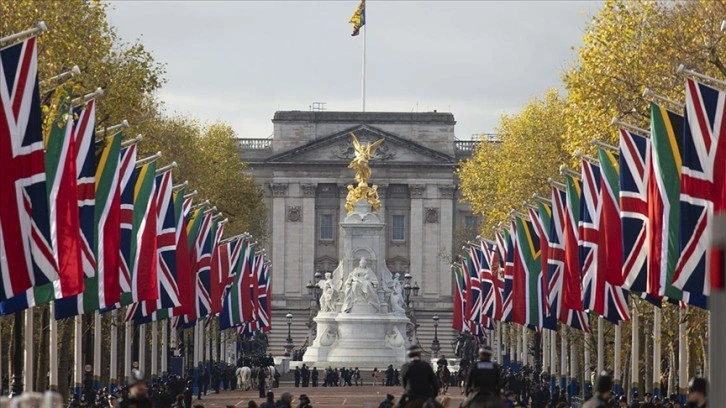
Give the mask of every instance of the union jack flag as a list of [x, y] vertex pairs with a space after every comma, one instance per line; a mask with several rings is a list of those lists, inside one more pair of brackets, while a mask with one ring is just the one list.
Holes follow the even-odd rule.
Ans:
[[132, 254], [131, 256], [133, 236], [132, 238], [134, 207], [134, 187], [136, 184], [136, 174], [134, 170], [137, 157], [137, 145], [133, 144], [121, 150], [121, 156], [119, 168], [119, 189], [121, 193], [121, 210], [120, 214], [121, 236], [119, 271], [119, 281], [122, 293], [127, 300], [122, 303], [131, 304], [130, 300], [132, 277], [131, 265], [133, 265]]
[[6, 202], [0, 208], [0, 249], [3, 255], [0, 259], [0, 300], [5, 300], [21, 294], [36, 284], [51, 282], [58, 279], [57, 265], [54, 260], [50, 236], [51, 229], [46, 185], [44, 147], [41, 126], [41, 109], [37, 81], [37, 60], [36, 37], [24, 41], [0, 50], [0, 107], [3, 111], [0, 120], [0, 161], [4, 168], [0, 181], [0, 194]]
[[550, 206], [540, 202], [537, 209], [532, 208], [528, 208], [528, 213], [539, 241], [540, 262], [539, 267], [539, 278], [538, 287], [540, 298], [536, 300], [539, 304], [539, 312], [542, 319], [539, 327], [553, 330], [557, 330], [557, 315], [552, 313], [549, 306], [549, 280], [548, 275], [549, 263], [548, 259], [549, 253], [549, 237], [550, 225], [552, 221], [552, 211]]
[[76, 110], [77, 119], [74, 124], [73, 132], [77, 150], [76, 163], [78, 196], [79, 216], [81, 232], [81, 254], [84, 274], [87, 279], [95, 276], [96, 264], [93, 248], [95, 232], [94, 220], [95, 208], [95, 171], [96, 167], [95, 152], [95, 100], [89, 100], [85, 106]]
[[469, 252], [466, 262], [468, 263], [467, 290], [468, 297], [467, 304], [468, 313], [467, 316], [467, 320], [477, 323], [481, 321], [482, 297], [482, 286], [480, 277], [482, 262], [483, 264], [483, 255], [479, 249], [474, 245], [470, 245]]
[[[220, 313], [222, 309], [222, 305], [224, 288], [226, 286], [227, 276], [229, 272], [229, 267], [224, 268], [220, 263], [220, 251], [222, 247], [219, 244], [224, 231], [224, 224], [219, 222], [213, 232], [213, 251], [210, 266], [210, 292], [211, 306], [210, 314], [214, 315]], [[222, 274], [224, 269], [224, 276]]]
[[647, 259], [649, 248], [649, 243], [647, 237], [649, 219], [648, 214], [648, 182], [650, 175], [651, 152], [650, 139], [635, 134], [620, 128], [619, 169], [620, 167], [619, 182], [620, 192], [619, 196], [623, 251], [623, 263], [622, 272], [625, 279], [624, 289], [645, 294], [644, 298], [655, 305], [660, 306], [660, 301], [656, 293], [647, 296], [648, 280]]
[[198, 319], [207, 316], [211, 309], [211, 293], [210, 295], [211, 275], [212, 241], [213, 241], [212, 226], [212, 213], [198, 215], [202, 218], [199, 232], [195, 244], [194, 255], [195, 253], [195, 262], [193, 268], [196, 273], [196, 310]]
[[507, 322], [512, 321], [513, 297], [513, 288], [514, 266], [516, 238], [516, 233], [513, 220], [508, 231], [504, 230], [497, 233], [497, 241], [500, 248], [500, 252], [504, 254], [505, 259], [504, 268], [503, 304], [502, 321]]
[[600, 224], [602, 208], [602, 176], [600, 167], [582, 159], [582, 181], [583, 191], [580, 209], [579, 232], [579, 245], [581, 269], [583, 273], [583, 305], [591, 311], [616, 324], [621, 320], [629, 320], [629, 315], [625, 295], [620, 287], [616, 287], [607, 281], [607, 272], [602, 261], [601, 249], [603, 228]]
[[715, 281], [720, 283], [719, 271], [709, 269], [709, 264], [718, 258], [709, 259], [709, 251], [711, 244], [714, 212], [723, 211], [726, 207], [726, 167], [726, 123], [724, 119], [726, 108], [726, 93], [689, 79], [686, 86], [685, 120], [683, 146], [681, 151], [682, 169], [680, 203], [681, 207], [680, 240], [680, 256], [673, 279], [673, 285], [692, 294], [710, 295], [710, 277], [715, 276]]
[[271, 295], [270, 274], [269, 266], [265, 263], [264, 258], [260, 255], [256, 256], [257, 270], [257, 293], [258, 305], [256, 310], [257, 314], [257, 320], [259, 328], [262, 332], [268, 332], [272, 329], [270, 310]]
[[559, 321], [571, 327], [588, 332], [589, 324], [584, 311], [571, 309], [564, 302], [563, 290], [565, 275], [565, 231], [566, 205], [567, 199], [565, 191], [552, 186], [552, 218], [549, 233], [548, 266], [548, 301], [551, 315], [557, 316]]
[[502, 312], [502, 291], [503, 283], [499, 276], [500, 267], [499, 262], [499, 258], [495, 243], [482, 241], [480, 250], [484, 256], [480, 274], [480, 278], [482, 285], [482, 294], [484, 298], [482, 302], [482, 314], [486, 317], [496, 320], [500, 320]]

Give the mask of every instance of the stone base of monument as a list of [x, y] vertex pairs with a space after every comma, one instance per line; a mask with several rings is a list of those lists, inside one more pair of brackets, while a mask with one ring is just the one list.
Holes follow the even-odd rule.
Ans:
[[362, 369], [385, 368], [391, 363], [395, 368], [406, 362], [406, 352], [408, 345], [406, 338], [406, 327], [409, 321], [405, 316], [392, 314], [353, 313], [345, 314], [329, 313], [321, 314], [314, 319], [318, 326], [318, 335], [312, 346], [308, 348], [303, 358], [303, 362], [309, 365], [340, 367], [349, 367], [354, 366]]
[[403, 312], [401, 282], [392, 275], [385, 262], [385, 224], [371, 209], [371, 204], [362, 199], [355, 204], [354, 210], [341, 222], [342, 232], [341, 243], [343, 254], [337, 269], [322, 283], [324, 294], [321, 300], [321, 311], [314, 319], [317, 325], [316, 338], [303, 356], [303, 364], [319, 367], [356, 367], [369, 370], [375, 368], [384, 369], [390, 364], [397, 368], [405, 362], [408, 346], [407, 327], [409, 320]]

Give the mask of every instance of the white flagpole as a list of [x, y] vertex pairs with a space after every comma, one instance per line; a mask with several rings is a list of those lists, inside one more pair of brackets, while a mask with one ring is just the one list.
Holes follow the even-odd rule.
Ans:
[[620, 393], [622, 392], [621, 387], [622, 380], [621, 365], [621, 358], [622, 336], [622, 323], [615, 326], [614, 343], [614, 373], [613, 375], [615, 387], [616, 392]]
[[662, 364], [661, 357], [661, 309], [657, 307], [654, 307], [653, 326], [653, 358], [652, 381], [652, 389], [653, 395], [660, 395], [660, 384], [661, 368]]
[[83, 378], [82, 347], [82, 316], [79, 315], [74, 317], [74, 382], [74, 393], [79, 394], [82, 386]]
[[[578, 356], [577, 358], [578, 352], [575, 341], [571, 341], [570, 344], [570, 382], [571, 384], [576, 381], [578, 376], [577, 364]], [[569, 396], [569, 391], [568, 394]]]
[[125, 322], [124, 327], [125, 327], [124, 334], [124, 379], [119, 382], [121, 384], [126, 384], [131, 374], [132, 364], [132, 327], [131, 322]]
[[687, 390], [687, 385], [689, 380], [688, 375], [688, 366], [687, 361], [688, 357], [688, 341], [686, 321], [686, 312], [682, 307], [679, 311], [679, 344], [678, 357], [679, 364], [678, 379], [678, 395], [685, 397]]
[[50, 302], [50, 313], [49, 328], [49, 390], [58, 391], [58, 353], [57, 330], [57, 322], [55, 319], [55, 302]]
[[101, 363], [101, 332], [102, 327], [101, 315], [97, 310], [94, 314], [94, 336], [93, 365], [93, 375], [94, 387], [97, 388], [100, 386]]
[[631, 389], [629, 394], [632, 398], [633, 393], [639, 388], [639, 360], [640, 356], [639, 345], [639, 317], [637, 308], [634, 301], [631, 319]]
[[521, 334], [517, 332], [519, 331], [518, 327], [511, 323], [512, 340], [515, 344], [516, 348], [514, 355], [514, 361], [518, 364], [522, 364], [521, 357]]
[[598, 325], [597, 348], [597, 375], [600, 375], [604, 368], [604, 326], [603, 322], [605, 320], [600, 316], [598, 319]]
[[499, 364], [503, 364], [502, 347], [502, 324], [501, 322], [497, 322], [496, 331], [497, 329], [497, 361]]
[[561, 386], [564, 385], [566, 386], [567, 380], [567, 357], [568, 341], [567, 334], [568, 330], [567, 326], [563, 324], [561, 334], [561, 346], [560, 353], [561, 351], [560, 362], [560, 378], [559, 382]]
[[161, 375], [165, 378], [168, 373], [168, 351], [169, 347], [168, 328], [168, 319], [162, 320], [161, 327]]
[[584, 338], [583, 344], [584, 352], [584, 360], [582, 369], [583, 377], [583, 381], [584, 387], [581, 387], [583, 392], [586, 393], [587, 387], [592, 385], [591, 380], [591, 368], [592, 363], [591, 358], [591, 351], [589, 346], [590, 344], [591, 334], [583, 332]]
[[550, 372], [551, 376], [555, 376], [558, 371], [557, 358], [557, 337], [558, 331], [553, 331], [550, 335], [550, 368], [551, 366]]
[[[366, 112], [366, 106], [365, 102], [366, 98], [366, 48], [367, 24], [361, 28], [363, 31], [363, 40], [362, 63], [362, 112]], [[364, 12], [365, 14], [365, 9]]]
[[114, 392], [117, 384], [118, 362], [118, 339], [117, 316], [116, 310], [111, 311], [111, 321], [110, 334], [111, 338], [110, 345], [110, 363], [109, 361], [110, 371], [109, 381], [110, 383], [110, 390]]
[[25, 327], [24, 338], [25, 342], [24, 361], [25, 368], [24, 373], [24, 391], [34, 391], [33, 359], [34, 353], [33, 347], [34, 343], [34, 332], [33, 328], [34, 324], [34, 310], [32, 308], [26, 310], [25, 317]]
[[199, 330], [199, 348], [200, 352], [198, 356], [200, 364], [204, 362], [205, 356], [205, 346], [204, 335], [205, 335], [204, 331], [205, 329], [203, 320], [198, 320]]
[[139, 369], [142, 373], [146, 374], [145, 358], [146, 352], [146, 325], [138, 325], [139, 339], [139, 352], [138, 357]]
[[224, 331], [220, 331], [220, 361], [222, 362], [226, 362], [227, 360], [227, 355], [226, 338], [227, 332], [225, 329]]
[[542, 358], [542, 372], [550, 372], [549, 367], [549, 334], [550, 334], [549, 330], [543, 329], [541, 332], [541, 344], [542, 354], [541, 352]]
[[529, 360], [528, 345], [528, 337], [527, 328], [524, 326], [522, 326], [522, 359], [523, 365], [528, 365]]
[[508, 340], [510, 348], [510, 363], [517, 363], [519, 358], [519, 354], [517, 350], [519, 349], [519, 342], [515, 326], [511, 323], [509, 323], [508, 328]]
[[154, 378], [158, 376], [158, 332], [157, 321], [153, 321], [151, 325], [152, 336], [151, 353], [151, 378]]

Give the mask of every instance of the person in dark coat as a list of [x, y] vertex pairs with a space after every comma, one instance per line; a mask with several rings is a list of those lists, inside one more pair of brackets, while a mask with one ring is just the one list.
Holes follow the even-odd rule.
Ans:
[[265, 367], [260, 367], [258, 373], [258, 385], [259, 397], [261, 398], [265, 398], [266, 394], [265, 395], [266, 386], [265, 381], [266, 383], [266, 374], [264, 368]]
[[296, 367], [294, 371], [294, 385], [296, 388], [300, 386], [301, 376], [301, 372], [299, 367]]
[[467, 398], [462, 406], [479, 406], [479, 404], [490, 401], [501, 404], [500, 393], [501, 386], [500, 382], [501, 374], [499, 365], [491, 361], [492, 349], [486, 346], [479, 349], [479, 359], [475, 364], [471, 365], [465, 384], [464, 392]]
[[266, 400], [265, 402], [261, 404], [259, 408], [275, 408], [275, 406], [274, 393], [270, 391], [271, 392], [267, 392], [266, 396]]
[[312, 374], [311, 372], [312, 382], [312, 387], [318, 387], [319, 373], [316, 367], [313, 367]]
[[421, 355], [423, 351], [419, 346], [412, 346], [409, 350], [408, 356], [412, 360], [402, 367], [402, 383], [404, 390], [404, 395], [398, 405], [403, 408], [421, 408], [428, 400], [436, 397], [438, 393], [438, 380], [430, 364], [421, 360]]
[[612, 377], [608, 371], [603, 371], [597, 379], [595, 389], [595, 393], [591, 398], [587, 400], [583, 406], [583, 408], [608, 408], [613, 384], [613, 380]]
[[706, 379], [699, 377], [693, 377], [689, 382], [688, 387], [688, 391], [686, 407], [689, 408], [707, 408], [707, 400], [708, 384]]
[[302, 386], [303, 387], [308, 387], [309, 385], [310, 375], [310, 371], [308, 367], [304, 364], [303, 365], [301, 370]]

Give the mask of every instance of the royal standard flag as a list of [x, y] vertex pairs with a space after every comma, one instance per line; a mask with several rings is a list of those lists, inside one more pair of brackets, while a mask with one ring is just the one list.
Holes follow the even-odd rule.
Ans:
[[356, 36], [359, 34], [360, 30], [365, 24], [365, 0], [361, 0], [359, 5], [350, 19], [349, 23], [353, 25], [353, 29], [352, 36]]

